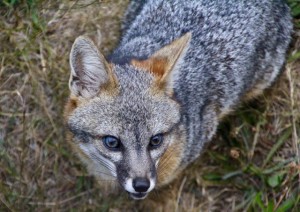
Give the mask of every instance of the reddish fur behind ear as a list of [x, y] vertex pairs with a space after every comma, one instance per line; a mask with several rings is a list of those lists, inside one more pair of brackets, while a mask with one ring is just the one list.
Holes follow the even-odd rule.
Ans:
[[66, 122], [67, 120], [67, 118], [69, 115], [70, 114], [78, 107], [79, 103], [79, 101], [77, 97], [71, 97], [67, 102], [64, 108], [64, 118]]
[[132, 65], [140, 69], [142, 69], [148, 71], [152, 73], [156, 76], [160, 78], [164, 75], [168, 64], [168, 60], [165, 58], [150, 58], [146, 60], [137, 60], [133, 59], [131, 62]]
[[173, 70], [176, 64], [180, 58], [184, 57], [185, 51], [184, 51], [187, 47], [191, 38], [191, 33], [186, 33], [186, 34], [170, 43], [170, 44], [163, 47], [157, 51], [151, 56], [148, 59], [144, 60], [137, 60], [135, 59], [131, 60], [131, 64], [137, 68], [149, 71], [155, 75], [156, 76], [163, 80], [167, 80], [166, 78]]
[[139, 69], [148, 71], [153, 74], [156, 78], [155, 82], [153, 83], [154, 93], [162, 91], [171, 96], [173, 95], [173, 89], [174, 83], [177, 79], [176, 78], [178, 75], [178, 68], [176, 68], [176, 65], [179, 64], [180, 60], [183, 59], [188, 47], [189, 43], [191, 39], [191, 33], [189, 32], [167, 45], [163, 47], [157, 51], [146, 60], [139, 60], [135, 59], [131, 60], [131, 64]]

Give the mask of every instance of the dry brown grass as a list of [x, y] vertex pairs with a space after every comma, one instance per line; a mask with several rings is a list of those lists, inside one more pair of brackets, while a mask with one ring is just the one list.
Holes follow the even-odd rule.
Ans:
[[253, 211], [261, 210], [264, 206], [271, 211], [291, 202], [295, 212], [300, 206], [300, 155], [299, 151], [300, 123], [300, 62], [296, 59], [300, 49], [300, 31], [296, 28], [292, 47], [290, 52], [291, 58], [284, 72], [275, 85], [256, 100], [245, 105], [223, 122], [218, 134], [199, 160], [192, 165], [172, 184], [159, 191], [155, 191], [147, 200], [140, 202], [131, 201], [125, 194], [109, 195], [98, 189], [94, 179], [87, 174], [83, 166], [70, 150], [64, 140], [64, 130], [62, 112], [68, 93], [68, 81], [69, 73], [68, 56], [72, 43], [77, 36], [87, 33], [99, 46], [102, 39], [101, 48], [105, 54], [109, 53], [118, 40], [119, 36], [120, 19], [128, 2], [120, 0], [110, 1], [78, 1], [41, 1], [35, 1], [28, 7], [26, 3], [18, 3], [13, 10], [0, 3], [0, 169], [0, 211], [88, 211], [137, 211], [141, 210], [154, 211], [240, 211], [244, 210]]

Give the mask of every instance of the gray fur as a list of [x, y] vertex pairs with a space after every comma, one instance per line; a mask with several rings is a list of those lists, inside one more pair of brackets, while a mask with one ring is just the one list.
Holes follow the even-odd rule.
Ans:
[[206, 0], [198, 1], [192, 0], [182, 1], [178, 0], [172, 1], [155, 0], [147, 2], [135, 20], [124, 34], [121, 43], [110, 57], [112, 62], [118, 63], [119, 58], [126, 58], [127, 63], [132, 58], [147, 58], [159, 49], [187, 32], [193, 32], [190, 47], [182, 65], [179, 78], [174, 87], [176, 99], [182, 107], [182, 118], [181, 123], [185, 125], [188, 132], [186, 153], [182, 163], [187, 164], [198, 157], [204, 143], [210, 140], [217, 126], [217, 119], [222, 113], [231, 109], [240, 101], [244, 94], [252, 90], [256, 86], [263, 89], [269, 86], [275, 79], [284, 63], [286, 50], [291, 39], [292, 24], [289, 9], [282, 0], [226, 0], [216, 1]]
[[[217, 1], [205, 0], [175, 0], [171, 1], [153, 0], [131, 3], [125, 19], [128, 23], [123, 26], [125, 30], [121, 42], [109, 58], [110, 62], [114, 64], [113, 71], [118, 83], [118, 95], [111, 97], [99, 91], [97, 96], [75, 110], [68, 118], [68, 125], [70, 129], [77, 138], [84, 133], [93, 144], [88, 151], [95, 151], [95, 147], [101, 156], [112, 161], [115, 167], [110, 164], [105, 170], [113, 170], [112, 176], [116, 173], [120, 184], [124, 187], [127, 178], [146, 177], [156, 180], [155, 167], [160, 157], [172, 142], [183, 139], [184, 145], [184, 152], [180, 159], [180, 170], [198, 157], [205, 143], [210, 141], [216, 130], [219, 118], [235, 107], [246, 94], [254, 90], [262, 90], [270, 85], [279, 73], [285, 61], [285, 56], [291, 37], [292, 25], [289, 10], [284, 1], [276, 0], [221, 0]], [[131, 59], [138, 59], [143, 60], [148, 58], [161, 48], [182, 36], [191, 31], [192, 37], [185, 53], [181, 59], [172, 82], [174, 95], [164, 94], [156, 94], [151, 90], [155, 77], [147, 71], [139, 70], [130, 64]], [[120, 139], [125, 147], [121, 152], [109, 152], [97, 137], [104, 135], [112, 135]], [[166, 133], [164, 143], [158, 150], [148, 151], [150, 137], [159, 133]], [[85, 163], [93, 163], [97, 168], [97, 161], [90, 155], [91, 160]], [[72, 94], [77, 95], [80, 91], [74, 90]]]
[[[111, 98], [102, 93], [83, 106], [76, 109], [68, 119], [68, 127], [79, 141], [83, 131], [87, 136], [85, 144], [80, 144], [79, 148], [85, 152], [91, 161], [82, 160], [88, 165], [90, 171], [101, 178], [106, 179], [107, 169], [99, 160], [96, 160], [97, 155], [91, 153], [98, 149], [99, 153], [98, 157], [102, 157], [107, 158], [115, 164], [117, 172], [117, 178], [120, 184], [124, 186], [127, 178], [144, 177], [148, 177], [155, 182], [156, 178], [155, 164], [174, 138], [172, 133], [165, 136], [163, 145], [159, 149], [149, 152], [148, 146], [151, 136], [161, 133], [167, 132], [171, 132], [174, 125], [179, 122], [180, 117], [177, 103], [169, 98], [163, 98], [160, 94], [154, 95], [151, 92], [151, 84], [153, 80], [153, 76], [144, 71], [136, 70], [127, 65], [123, 66], [116, 66], [115, 71], [119, 84], [119, 92], [118, 96]], [[102, 140], [97, 138], [105, 135], [111, 135], [120, 139], [124, 148], [123, 153], [108, 151], [102, 144]], [[112, 172], [111, 179], [116, 179]], [[105, 172], [102, 176], [100, 172]]]
[[126, 31], [130, 26], [135, 19], [136, 17], [140, 12], [143, 8], [143, 7], [146, 2], [146, 0], [132, 0], [129, 4], [126, 11], [124, 15], [124, 17], [122, 21], [122, 31]]

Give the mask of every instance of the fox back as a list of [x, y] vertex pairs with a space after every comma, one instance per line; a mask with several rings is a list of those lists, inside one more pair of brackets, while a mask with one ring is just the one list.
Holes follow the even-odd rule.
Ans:
[[91, 172], [101, 179], [113, 180], [128, 192], [135, 199], [144, 199], [153, 188], [169, 183], [182, 170], [199, 156], [204, 144], [212, 139], [221, 118], [236, 107], [241, 101], [257, 95], [274, 81], [284, 64], [285, 56], [291, 37], [292, 25], [288, 7], [283, 1], [277, 0], [239, 0], [203, 1], [189, 0], [185, 1], [177, 0], [171, 1], [155, 0], [151, 1], [131, 1], [123, 22], [123, 36], [118, 46], [106, 60], [91, 40], [85, 37], [80, 37], [74, 42], [70, 56], [71, 74], [69, 84], [71, 94], [65, 109], [65, 119], [68, 130], [67, 139]]

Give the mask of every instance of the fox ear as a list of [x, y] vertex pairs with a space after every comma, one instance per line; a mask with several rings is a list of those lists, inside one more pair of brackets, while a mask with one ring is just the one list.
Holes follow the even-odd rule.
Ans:
[[189, 32], [174, 41], [168, 45], [165, 46], [156, 52], [149, 58], [145, 60], [139, 61], [141, 60], [131, 60], [132, 65], [138, 68], [146, 70], [151, 72], [156, 78], [155, 87], [162, 89], [168, 93], [172, 95], [174, 82], [177, 80], [180, 64], [183, 59], [188, 48], [191, 37], [191, 33]]
[[70, 61], [71, 73], [69, 83], [69, 87], [72, 94], [76, 96], [80, 96], [84, 98], [88, 98], [93, 97], [99, 92], [101, 87], [110, 85], [115, 83], [114, 77], [112, 71], [109, 66], [103, 55], [99, 52], [93, 41], [86, 37], [80, 35], [75, 41], [72, 47], [70, 55]]

